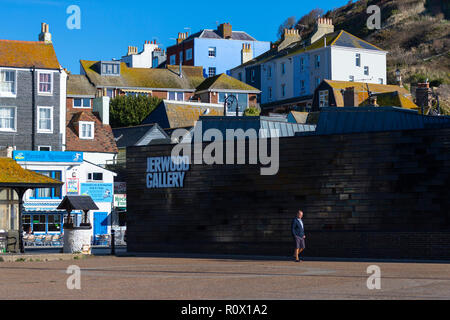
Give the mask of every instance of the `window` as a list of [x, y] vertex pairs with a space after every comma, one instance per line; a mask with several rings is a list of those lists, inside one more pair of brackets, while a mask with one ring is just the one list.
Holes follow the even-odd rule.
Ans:
[[360, 67], [361, 65], [361, 56], [358, 52], [356, 55], [356, 66]]
[[251, 81], [254, 82], [255, 80], [255, 71], [253, 68], [251, 71]]
[[304, 93], [305, 91], [305, 80], [300, 80], [300, 89], [301, 93]]
[[354, 76], [352, 75], [349, 76], [349, 81], [354, 82]]
[[281, 73], [284, 74], [285, 74], [285, 63], [282, 63], [281, 66]]
[[304, 71], [304, 58], [302, 58], [304, 57], [300, 58], [300, 71]]
[[188, 49], [186, 51], [186, 61], [188, 61], [192, 59], [192, 48]]
[[170, 65], [175, 65], [176, 63], [176, 55], [171, 55], [170, 58]]
[[269, 79], [272, 75], [272, 70], [271, 66], [268, 66], [268, 70], [267, 75]]
[[216, 47], [209, 47], [208, 50], [208, 56], [211, 57], [216, 57]]
[[[226, 93], [220, 92], [219, 95], [219, 103], [224, 103], [226, 98], [231, 94], [235, 96], [238, 102], [239, 113], [243, 111], [247, 108], [248, 104], [248, 94]], [[232, 112], [236, 112], [236, 107], [234, 103], [233, 105], [229, 106], [227, 111]]]
[[384, 84], [384, 82], [383, 78], [379, 78], [379, 84]]
[[94, 139], [94, 122], [80, 122], [79, 125], [79, 135], [80, 139]]
[[88, 173], [88, 181], [103, 181], [103, 173], [99, 173], [96, 172], [92, 173]]
[[38, 232], [45, 233], [46, 231], [46, 216], [44, 215], [32, 215], [33, 231], [34, 232]]
[[317, 77], [315, 78], [316, 82], [316, 87], [319, 86], [319, 85], [321, 81], [320, 77]]
[[366, 66], [364, 68], [364, 75], [369, 75], [369, 68], [370, 67]]
[[172, 91], [168, 92], [168, 100], [180, 101], [184, 101], [184, 93], [182, 92], [177, 92]]
[[16, 108], [14, 107], [0, 107], [0, 131], [9, 131], [13, 132], [16, 131]]
[[269, 87], [268, 90], [269, 95], [269, 99], [273, 98], [272, 97], [272, 87]]
[[315, 55], [315, 67], [318, 68], [320, 67], [320, 55]]
[[102, 75], [119, 75], [120, 73], [119, 68], [119, 64], [111, 63], [102, 63]]
[[51, 151], [51, 146], [38, 146], [38, 151]]
[[61, 215], [57, 214], [50, 214], [47, 216], [48, 222], [47, 227], [48, 232], [60, 232], [61, 230]]
[[238, 80], [241, 81], [242, 81], [242, 73], [240, 73], [242, 72], [238, 73]]
[[[62, 187], [58, 187], [56, 188], [39, 188], [32, 191], [32, 195], [31, 199], [62, 199]], [[56, 180], [62, 181], [62, 172], [60, 171], [35, 171], [38, 173]]]
[[115, 96], [115, 90], [113, 89], [107, 89], [106, 91], [106, 95], [111, 98], [114, 98]]
[[51, 107], [38, 107], [38, 132], [43, 133], [52, 133], [53, 131], [53, 108]]
[[182, 51], [179, 53], [180, 57], [180, 64], [182, 64], [183, 60], [183, 51]]
[[319, 92], [319, 107], [328, 106], [328, 90], [322, 90], [320, 91]]
[[73, 107], [76, 108], [89, 108], [91, 107], [91, 103], [90, 99], [86, 98], [74, 98], [73, 101]]
[[2, 70], [0, 72], [0, 94], [7, 95], [15, 95], [16, 93], [16, 71]]
[[39, 93], [44, 94], [51, 94], [52, 92], [52, 73], [39, 73], [38, 78], [39, 76], [38, 91]]
[[285, 91], [285, 84], [282, 84], [281, 87], [281, 92], [283, 97], [284, 97], [286, 92]]
[[214, 67], [209, 67], [208, 70], [208, 77], [212, 77], [216, 75], [216, 68]]

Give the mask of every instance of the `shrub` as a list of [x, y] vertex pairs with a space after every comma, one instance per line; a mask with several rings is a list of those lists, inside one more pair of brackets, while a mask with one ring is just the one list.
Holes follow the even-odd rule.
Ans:
[[155, 97], [141, 96], [119, 96], [111, 100], [110, 107], [110, 123], [113, 128], [121, 127], [125, 127], [139, 125], [156, 107], [162, 100]]
[[248, 108], [244, 110], [244, 116], [259, 116], [261, 111], [256, 107], [248, 107]]

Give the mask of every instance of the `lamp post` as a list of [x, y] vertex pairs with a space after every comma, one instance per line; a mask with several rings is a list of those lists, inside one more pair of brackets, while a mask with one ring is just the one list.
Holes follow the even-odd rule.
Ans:
[[402, 83], [401, 72], [399, 68], [397, 68], [395, 72], [396, 76], [396, 80], [399, 86], [402, 87], [403, 87]]
[[224, 101], [224, 116], [228, 115], [227, 114], [227, 106], [230, 105], [230, 108], [235, 102], [236, 106], [236, 116], [239, 116], [238, 111], [239, 113], [239, 108], [238, 101], [235, 95], [231, 94], [228, 94]]

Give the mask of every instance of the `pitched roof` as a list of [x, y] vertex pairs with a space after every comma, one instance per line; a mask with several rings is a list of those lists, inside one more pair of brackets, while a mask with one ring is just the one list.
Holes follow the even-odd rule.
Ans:
[[15, 161], [11, 158], [0, 158], [0, 186], [18, 186], [16, 187], [22, 186], [26, 187], [27, 186], [33, 187], [33, 188], [42, 186], [43, 187], [47, 187], [51, 186], [55, 187], [63, 185], [63, 182], [50, 178], [30, 170], [24, 169]]
[[97, 87], [133, 88], [166, 89], [178, 89], [193, 90], [204, 80], [202, 67], [182, 66], [182, 77], [179, 76], [179, 67], [170, 66], [166, 69], [148, 68], [128, 68], [124, 62], [120, 63], [120, 76], [102, 76], [99, 71], [100, 69], [100, 61], [91, 61], [81, 60], [80, 63], [90, 81]]
[[213, 39], [233, 40], [250, 41], [258, 41], [253, 37], [251, 36], [247, 33], [243, 31], [232, 31], [232, 33], [231, 38], [227, 39], [223, 38], [218, 32], [217, 30], [205, 29], [202, 30], [191, 35], [181, 42], [189, 41], [196, 38]]
[[288, 57], [324, 47], [326, 42], [326, 46], [338, 46], [383, 51], [383, 50], [343, 30], [334, 32], [325, 35], [309, 45], [307, 40], [299, 41], [293, 43], [286, 48], [279, 51], [276, 47], [272, 49], [235, 68], [263, 63], [284, 56]]
[[0, 40], [0, 67], [11, 67], [24, 68], [35, 67], [41, 69], [60, 69], [60, 65], [57, 58], [53, 45], [51, 43], [26, 41], [4, 40]]
[[236, 90], [251, 91], [257, 93], [261, 91], [239, 80], [222, 73], [213, 77], [210, 77], [206, 79], [197, 87], [197, 91], [202, 91], [206, 90], [210, 91], [219, 90]]
[[69, 74], [67, 80], [67, 96], [95, 96], [96, 94], [96, 88], [89, 82], [88, 78], [84, 75], [79, 75]]
[[[71, 151], [95, 152], [112, 153], [118, 153], [118, 150], [111, 127], [102, 123], [97, 115], [89, 110], [83, 110], [85, 111], [68, 113], [67, 117], [66, 134], [66, 150]], [[79, 139], [79, 121], [83, 121], [94, 122], [94, 139]]]
[[144, 124], [140, 125], [131, 127], [115, 128], [113, 130], [114, 135], [118, 148], [123, 148], [129, 146], [135, 146], [146, 134], [155, 129], [160, 131], [160, 132], [165, 138], [169, 138], [164, 130], [161, 129], [158, 124]]
[[417, 108], [417, 106], [411, 101], [412, 97], [408, 90], [402, 87], [395, 85], [389, 85], [357, 82], [330, 80], [322, 80], [325, 82], [332, 88], [335, 94], [336, 105], [340, 106], [344, 106], [341, 90], [350, 87], [355, 87], [355, 92], [358, 96], [358, 101], [363, 102], [369, 98], [368, 90], [374, 94], [389, 93], [398, 92], [398, 99], [391, 95], [384, 95], [380, 96], [380, 101], [376, 102], [380, 105], [386, 105], [402, 107], [410, 109]]
[[77, 195], [71, 196], [73, 195], [67, 195], [59, 205], [57, 209], [60, 210], [64, 209], [72, 211], [73, 210], [99, 210], [99, 209], [93, 200], [90, 196], [83, 196]]

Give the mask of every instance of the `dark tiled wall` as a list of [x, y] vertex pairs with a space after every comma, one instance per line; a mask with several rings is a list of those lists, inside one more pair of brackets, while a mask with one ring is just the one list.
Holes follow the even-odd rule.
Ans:
[[292, 219], [299, 208], [303, 209], [307, 241], [306, 255], [346, 257], [450, 259], [450, 129], [439, 129], [325, 136], [293, 137], [280, 140], [280, 170], [276, 176], [261, 176], [258, 165], [193, 165], [187, 173], [184, 189], [145, 189], [146, 157], [170, 155], [171, 146], [130, 147], [127, 151], [128, 233], [128, 247], [130, 251], [156, 251], [263, 254], [290, 255], [292, 248], [290, 228]]

